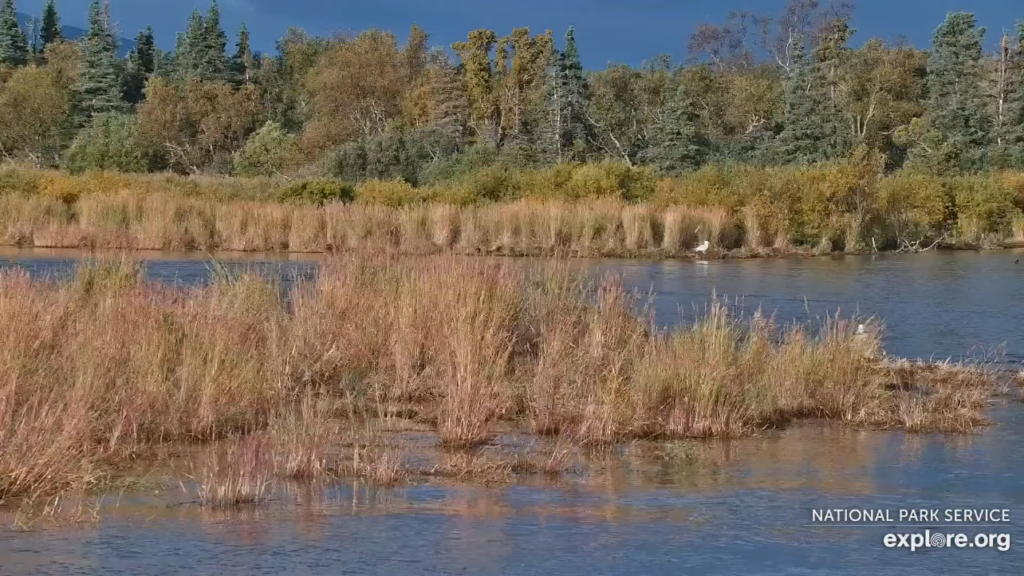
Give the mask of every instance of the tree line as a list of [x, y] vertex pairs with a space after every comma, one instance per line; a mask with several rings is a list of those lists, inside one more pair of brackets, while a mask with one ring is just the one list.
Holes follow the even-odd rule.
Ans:
[[985, 32], [968, 12], [951, 13], [934, 31], [929, 51], [875, 38], [852, 47], [852, 3], [791, 0], [778, 16], [733, 11], [720, 23], [699, 25], [690, 36], [684, 63], [659, 55], [638, 68], [619, 64], [594, 71], [583, 70], [573, 27], [560, 36], [519, 27], [503, 36], [492, 30], [475, 30], [449, 48], [431, 47], [427, 33], [415, 25], [403, 45], [392, 32], [377, 29], [323, 38], [290, 28], [271, 55], [253, 51], [244, 24], [231, 47], [215, 0], [205, 12], [194, 11], [170, 52], [158, 49], [151, 27], [139, 33], [128, 58], [120, 59], [108, 5], [95, 0], [88, 9], [88, 34], [73, 42], [63, 38], [54, 0], [46, 5], [39, 24], [27, 33], [18, 26], [14, 0], [3, 0], [0, 16], [0, 155], [7, 159], [78, 171], [109, 169], [131, 172], [223, 173], [244, 176], [332, 176], [346, 180], [401, 179], [413, 185], [432, 184], [492, 164], [529, 168], [611, 160], [673, 176], [708, 164], [807, 165], [871, 153], [884, 159], [885, 168], [948, 175], [1004, 169], [1024, 170], [1024, 23], [1000, 37], [996, 50], [985, 50]]

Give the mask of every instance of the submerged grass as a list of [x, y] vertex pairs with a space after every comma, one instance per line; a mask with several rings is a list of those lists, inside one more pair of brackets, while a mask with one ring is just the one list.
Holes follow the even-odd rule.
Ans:
[[[432, 431], [445, 447], [464, 448], [494, 442], [501, 430], [513, 429], [551, 437], [557, 449], [530, 469], [558, 473], [575, 447], [645, 439], [740, 437], [807, 417], [828, 418], [852, 425], [926, 431], [964, 432], [982, 423], [992, 374], [970, 367], [893, 364], [882, 358], [877, 328], [859, 336], [850, 321], [835, 316], [818, 325], [777, 326], [767, 317], [737, 318], [717, 302], [693, 325], [669, 332], [654, 326], [641, 298], [610, 277], [593, 286], [561, 260], [530, 267], [511, 262], [446, 256], [415, 259], [380, 255], [338, 257], [324, 264], [316, 280], [296, 285], [286, 308], [277, 286], [255, 276], [220, 277], [206, 288], [174, 289], [145, 283], [130, 263], [88, 264], [72, 279], [62, 282], [31, 280], [23, 271], [0, 271], [0, 325], [18, 328], [0, 331], [0, 500], [52, 494], [103, 485], [128, 463], [159, 453], [168, 443], [209, 444], [211, 453], [193, 472], [202, 502], [214, 507], [266, 501], [273, 478], [309, 479], [349, 474], [383, 486], [399, 482], [408, 474], [405, 455], [382, 441], [380, 423], [414, 420]], [[468, 461], [448, 466], [445, 475], [462, 468], [470, 477], [479, 465]], [[482, 473], [501, 471], [488, 463]]]

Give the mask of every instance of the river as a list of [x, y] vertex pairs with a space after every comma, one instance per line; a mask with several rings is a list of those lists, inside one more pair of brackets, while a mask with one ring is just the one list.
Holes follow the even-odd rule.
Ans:
[[[125, 497], [117, 507], [108, 504], [99, 524], [21, 532], [0, 526], [0, 574], [597, 574], [1020, 574], [1024, 540], [1024, 405], [1012, 402], [992, 408], [993, 426], [971, 436], [911, 435], [807, 425], [753, 439], [703, 444], [700, 466], [660, 464], [613, 471], [556, 486], [533, 483], [495, 489], [430, 483], [377, 492], [349, 482], [331, 486], [325, 501], [291, 496], [260, 511], [219, 515], [189, 507], [166, 508], [165, 498]], [[1008, 365], [1024, 361], [1024, 325], [1017, 311], [1024, 298], [1024, 252], [1000, 251], [734, 261], [694, 262], [595, 261], [586, 263], [594, 274], [620, 273], [627, 286], [652, 293], [658, 323], [672, 325], [692, 319], [715, 292], [749, 314], [759, 307], [782, 322], [820, 318], [829, 313], [875, 315], [884, 320], [887, 352], [913, 358], [981, 357], [997, 351]], [[934, 526], [932, 532], [1008, 533], [1014, 541], [1009, 551], [975, 548], [887, 549], [882, 538], [894, 528], [814, 525], [811, 512], [815, 508], [904, 509], [996, 508], [1009, 510], [1009, 527]], [[202, 283], [212, 268], [205, 256], [146, 254], [146, 275], [155, 280], [186, 284]], [[77, 252], [0, 250], [0, 268], [20, 265], [35, 275], [66, 274], [81, 257]], [[224, 257], [231, 267], [254, 266], [285, 279], [314, 274], [317, 257]]]

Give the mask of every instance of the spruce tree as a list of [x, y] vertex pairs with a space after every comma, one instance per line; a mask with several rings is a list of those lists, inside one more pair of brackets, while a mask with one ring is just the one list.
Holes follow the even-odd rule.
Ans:
[[844, 125], [843, 117], [839, 106], [841, 73], [848, 62], [852, 52], [848, 45], [848, 41], [856, 32], [845, 19], [836, 19], [829, 23], [826, 33], [820, 38], [814, 52], [816, 71], [825, 109], [819, 111], [818, 117], [822, 123], [825, 131], [824, 154], [829, 159], [848, 156], [853, 147], [853, 136]]
[[197, 9], [191, 13], [186, 31], [178, 36], [175, 58], [178, 78], [189, 80], [212, 81], [227, 80], [227, 61], [225, 57], [227, 38], [221, 26], [219, 9], [216, 0], [213, 0], [206, 18]]
[[43, 52], [47, 45], [63, 40], [63, 36], [60, 21], [55, 2], [55, 0], [49, 0], [44, 8], [40, 33], [40, 36]]
[[199, 76], [201, 80], [227, 80], [227, 64], [225, 53], [227, 42], [227, 37], [222, 27], [220, 13], [216, 0], [211, 0], [211, 4], [203, 25], [202, 39], [199, 44], [201, 48], [198, 60], [199, 70]]
[[589, 88], [580, 60], [574, 34], [574, 28], [570, 26], [565, 35], [565, 47], [563, 51], [554, 50], [549, 68], [549, 76], [546, 94], [548, 116], [542, 134], [544, 153], [552, 162], [559, 162], [584, 159], [587, 146], [590, 140], [590, 125], [586, 120], [585, 112], [589, 99]]
[[829, 138], [826, 122], [821, 113], [825, 104], [815, 64], [806, 55], [803, 38], [798, 38], [793, 42], [790, 71], [785, 81], [785, 126], [773, 143], [773, 155], [776, 161], [783, 164], [808, 164], [822, 161], [828, 158], [827, 146]]
[[1011, 84], [1007, 93], [1005, 115], [1005, 122], [1002, 135], [1006, 152], [1006, 161], [1012, 167], [1018, 169], [1024, 169], [1024, 20], [1016, 25], [1016, 39], [1011, 49], [1010, 61], [1011, 75]]
[[19, 25], [13, 0], [3, 0], [2, 8], [0, 8], [0, 64], [6, 64], [12, 66], [23, 66], [28, 63], [29, 49], [26, 37]]
[[643, 154], [644, 160], [667, 174], [677, 174], [681, 172], [695, 170], [701, 166], [709, 155], [709, 141], [699, 128], [699, 117], [695, 103], [681, 82], [666, 98], [661, 121], [653, 127], [647, 148]]
[[430, 112], [430, 125], [461, 147], [464, 143], [468, 123], [470, 116], [470, 110], [464, 84], [457, 68], [450, 61], [444, 51], [437, 51], [430, 55], [429, 93], [432, 101]]
[[569, 27], [565, 35], [564, 57], [560, 60], [563, 67], [562, 77], [565, 85], [566, 105], [565, 131], [563, 137], [565, 141], [575, 153], [585, 148], [590, 139], [590, 125], [586, 120], [586, 109], [589, 104], [589, 87], [583, 69], [574, 35], [574, 27]]
[[932, 128], [936, 129], [955, 151], [959, 169], [970, 171], [986, 169], [989, 149], [993, 141], [993, 119], [986, 108], [982, 86], [984, 72], [982, 60], [982, 39], [986, 29], [976, 27], [974, 14], [958, 12], [949, 14], [933, 35], [933, 47], [928, 63], [928, 95], [926, 116]]
[[140, 32], [136, 39], [136, 45], [129, 54], [126, 74], [124, 96], [126, 101], [136, 104], [144, 100], [144, 91], [146, 83], [156, 70], [157, 58], [157, 52], [152, 27], [147, 27], [145, 31]]
[[231, 60], [231, 75], [234, 82], [239, 85], [246, 85], [251, 83], [251, 77], [254, 60], [250, 45], [250, 37], [249, 32], [244, 22], [243, 22], [239, 31], [236, 46], [236, 51]]
[[192, 10], [186, 30], [178, 34], [174, 58], [177, 76], [183, 79], [201, 79], [201, 62], [203, 58], [203, 38], [205, 30], [205, 24], [202, 14], [197, 10]]
[[125, 108], [122, 100], [121, 71], [116, 45], [108, 25], [109, 18], [97, 0], [90, 3], [88, 19], [89, 25], [88, 31], [81, 41], [81, 52], [82, 60], [80, 73], [76, 89], [76, 108], [75, 121], [78, 127], [86, 125], [95, 114], [121, 111]]

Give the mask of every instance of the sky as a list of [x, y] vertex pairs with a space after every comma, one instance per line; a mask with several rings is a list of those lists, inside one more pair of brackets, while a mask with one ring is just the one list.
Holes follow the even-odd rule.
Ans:
[[[244, 21], [252, 34], [254, 48], [270, 53], [287, 28], [294, 25], [314, 34], [363, 30], [374, 27], [392, 30], [403, 40], [413, 22], [431, 34], [431, 45], [447, 46], [464, 38], [469, 30], [488, 27], [503, 35], [515, 27], [528, 26], [536, 32], [551, 28], [559, 39], [568, 25], [576, 25], [576, 35], [585, 68], [602, 68], [611, 62], [636, 65], [658, 54], [671, 54], [677, 60], [685, 59], [688, 37], [697, 24], [722, 22], [729, 10], [749, 10], [760, 13], [779, 14], [786, 0], [517, 0], [509, 3], [482, 0], [220, 0], [223, 23], [229, 35], [232, 51], [238, 26]], [[852, 42], [857, 46], [873, 36], [891, 40], [902, 34], [918, 48], [928, 48], [931, 34], [948, 12], [962, 10], [975, 12], [980, 25], [988, 28], [985, 49], [995, 49], [1001, 31], [1012, 29], [1017, 19], [1024, 19], [1024, 0], [858, 0], [853, 25], [858, 31]], [[184, 28], [189, 14], [195, 7], [206, 11], [210, 0], [111, 0], [112, 14], [122, 36], [133, 38], [139, 30], [152, 25], [161, 48], [173, 48], [176, 33]], [[88, 0], [56, 0], [63, 24], [85, 27]], [[38, 16], [46, 0], [16, 0], [17, 11]]]

